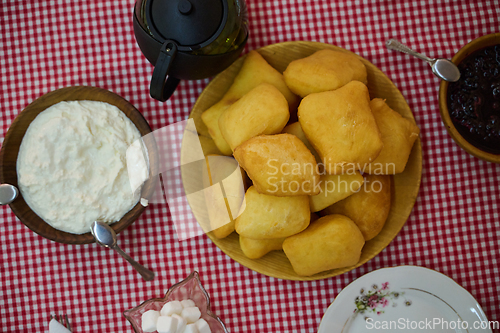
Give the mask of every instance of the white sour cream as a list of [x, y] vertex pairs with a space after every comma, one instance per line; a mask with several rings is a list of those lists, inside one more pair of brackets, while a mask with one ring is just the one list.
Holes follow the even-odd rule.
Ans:
[[139, 201], [140, 191], [132, 192], [127, 170], [126, 151], [133, 142], [142, 136], [130, 119], [118, 108], [107, 103], [95, 101], [71, 101], [57, 103], [43, 111], [33, 120], [22, 140], [17, 161], [17, 168], [19, 188], [24, 199], [35, 213], [56, 229], [76, 234], [89, 233], [91, 223], [96, 220], [112, 223], [118, 221]]

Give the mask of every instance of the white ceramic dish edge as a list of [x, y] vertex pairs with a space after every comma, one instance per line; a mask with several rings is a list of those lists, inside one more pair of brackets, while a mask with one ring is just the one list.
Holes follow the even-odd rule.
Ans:
[[[482, 333], [493, 332], [489, 327], [484, 328], [489, 322], [484, 312], [479, 304], [469, 292], [447, 276], [431, 269], [417, 266], [399, 266], [381, 269], [368, 273], [352, 282], [340, 292], [325, 313], [319, 327], [318, 333], [351, 332], [350, 327], [357, 333], [360, 327], [372, 332], [388, 332], [393, 328], [397, 331], [412, 330], [412, 326], [421, 324], [424, 329], [432, 328], [431, 332], [453, 332]], [[423, 306], [431, 311], [439, 310], [443, 313], [448, 313], [448, 318], [428, 318], [428, 314], [422, 313], [414, 313], [413, 319], [404, 317], [410, 312], [412, 300], [405, 297], [405, 292], [408, 297], [427, 301]], [[400, 316], [395, 325], [391, 327], [390, 323]], [[423, 317], [433, 324], [421, 322]], [[360, 311], [358, 307], [362, 308], [366, 306], [365, 311]], [[368, 304], [376, 305], [373, 309]], [[370, 304], [370, 298], [374, 295], [373, 299]]]

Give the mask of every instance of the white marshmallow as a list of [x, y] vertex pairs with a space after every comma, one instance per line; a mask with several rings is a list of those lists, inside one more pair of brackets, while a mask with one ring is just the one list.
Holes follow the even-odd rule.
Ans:
[[180, 301], [174, 300], [176, 301], [172, 301], [165, 303], [160, 312], [162, 316], [170, 316], [174, 314], [176, 314], [180, 315], [183, 309], [183, 307]]
[[182, 333], [186, 327], [187, 325], [187, 324], [186, 320], [182, 317], [176, 314], [174, 314], [173, 313], [172, 318], [176, 318], [178, 320], [177, 329], [177, 333]]
[[192, 323], [194, 324], [188, 324], [185, 329], [183, 333], [200, 333], [196, 325], [196, 324]]
[[148, 310], [142, 314], [141, 321], [141, 326], [143, 331], [146, 332], [152, 332], [156, 331], [157, 327], [156, 326], [159, 315], [160, 317], [160, 312], [158, 311], [152, 310]]
[[195, 302], [193, 300], [189, 299], [184, 299], [186, 300], [182, 300], [181, 303], [183, 307], [183, 308], [194, 307], [196, 306]]
[[168, 316], [159, 316], [157, 322], [157, 329], [158, 333], [175, 333], [177, 332], [178, 320], [179, 319]]
[[211, 330], [209, 324], [202, 318], [195, 322], [196, 327], [197, 326], [199, 333], [211, 333]]
[[199, 308], [195, 306], [193, 307], [187, 307], [183, 309], [181, 315], [187, 322], [188, 323], [195, 323], [201, 316], [201, 312]]

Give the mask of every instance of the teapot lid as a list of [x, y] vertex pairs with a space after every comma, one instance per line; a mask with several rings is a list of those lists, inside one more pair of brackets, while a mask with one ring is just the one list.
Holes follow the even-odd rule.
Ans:
[[145, 14], [148, 27], [155, 38], [161, 41], [170, 40], [177, 41], [179, 50], [193, 51], [207, 45], [217, 38], [224, 27], [227, 17], [227, 0], [145, 0]]

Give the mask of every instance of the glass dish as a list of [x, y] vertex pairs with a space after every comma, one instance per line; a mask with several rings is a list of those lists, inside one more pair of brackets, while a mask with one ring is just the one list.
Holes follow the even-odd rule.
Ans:
[[134, 308], [124, 311], [123, 314], [127, 320], [131, 323], [136, 333], [143, 333], [141, 325], [141, 318], [143, 313], [149, 310], [153, 310], [160, 311], [163, 305], [167, 302], [177, 300], [192, 299], [201, 312], [201, 318], [207, 321], [211, 329], [212, 333], [229, 333], [225, 325], [220, 318], [215, 315], [210, 309], [210, 298], [207, 292], [202, 285], [197, 271], [193, 271], [188, 277], [169, 288], [169, 289], [163, 298], [154, 298], [146, 301]]

